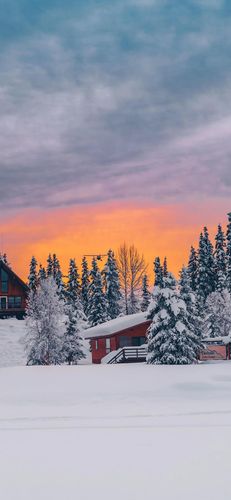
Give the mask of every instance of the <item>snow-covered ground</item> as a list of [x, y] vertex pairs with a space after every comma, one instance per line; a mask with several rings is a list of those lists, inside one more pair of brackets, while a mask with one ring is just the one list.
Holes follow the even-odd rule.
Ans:
[[3, 500], [85, 500], [138, 500], [142, 499], [173, 500], [226, 500], [230, 497], [231, 427], [231, 363], [227, 362], [184, 367], [152, 366], [143, 364], [133, 365], [96, 365], [69, 367], [20, 367], [0, 369], [0, 440], [1, 444], [0, 463], [1, 476], [0, 495]]

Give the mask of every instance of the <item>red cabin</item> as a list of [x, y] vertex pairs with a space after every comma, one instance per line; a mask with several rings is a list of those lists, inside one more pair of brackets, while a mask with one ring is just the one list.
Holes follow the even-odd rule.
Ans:
[[92, 363], [99, 364], [104, 357], [112, 351], [116, 351], [123, 348], [127, 348], [128, 352], [130, 348], [130, 353], [138, 351], [138, 348], [146, 343], [146, 336], [147, 330], [150, 324], [150, 321], [146, 319], [146, 313], [139, 313], [137, 314], [121, 317], [115, 319], [88, 329], [85, 333], [85, 338], [90, 339], [92, 354]]
[[26, 304], [28, 289], [27, 285], [17, 276], [7, 264], [0, 259], [0, 318], [5, 318], [11, 316], [15, 316], [19, 319], [23, 318], [25, 314]]

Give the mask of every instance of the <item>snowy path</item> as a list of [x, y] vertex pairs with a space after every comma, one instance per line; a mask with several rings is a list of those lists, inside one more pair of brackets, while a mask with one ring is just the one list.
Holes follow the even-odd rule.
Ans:
[[224, 500], [230, 497], [229, 477], [231, 456], [231, 362], [187, 367], [153, 367], [144, 365], [57, 367], [30, 367], [5, 368], [0, 370], [0, 438], [1, 442], [0, 465], [1, 474], [0, 495], [5, 500], [89, 500], [93, 498], [101, 500], [154, 500], [193, 500], [197, 499]]

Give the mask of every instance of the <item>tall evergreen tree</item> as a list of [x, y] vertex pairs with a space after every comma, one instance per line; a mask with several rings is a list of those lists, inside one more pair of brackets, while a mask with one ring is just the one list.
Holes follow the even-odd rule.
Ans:
[[213, 247], [210, 241], [208, 231], [205, 226], [203, 233], [201, 233], [199, 242], [198, 261], [198, 269], [197, 292], [201, 306], [202, 308], [209, 294], [215, 290], [215, 267], [213, 253]]
[[110, 249], [108, 252], [107, 262], [104, 269], [105, 283], [105, 296], [107, 303], [107, 310], [109, 318], [113, 319], [119, 316], [121, 312], [121, 308], [120, 304], [121, 298], [120, 286], [119, 277], [116, 260], [114, 254], [114, 252]]
[[81, 299], [85, 315], [88, 317], [89, 299], [89, 288], [90, 284], [89, 273], [88, 265], [86, 257], [84, 256], [82, 260], [82, 264], [81, 283]]
[[30, 291], [35, 292], [36, 292], [38, 284], [37, 264], [37, 262], [36, 257], [32, 256], [30, 264], [30, 267], [28, 279], [28, 286]]
[[230, 335], [231, 329], [231, 297], [229, 292], [226, 288], [221, 291], [217, 291], [210, 294], [207, 299], [205, 305], [205, 312], [203, 320], [203, 332], [205, 337], [212, 337], [210, 338], [225, 336]]
[[153, 319], [148, 331], [148, 348], [147, 363], [152, 364], [190, 364], [197, 361], [196, 337], [190, 329], [188, 321], [186, 306], [185, 302], [180, 298], [179, 293], [176, 287], [176, 282], [170, 272], [167, 277], [163, 278], [164, 284], [164, 289], [159, 286], [154, 288], [152, 308], [150, 312]]
[[199, 356], [200, 351], [203, 347], [202, 338], [202, 320], [200, 316], [198, 304], [196, 295], [191, 288], [190, 283], [190, 279], [188, 273], [188, 271], [184, 266], [180, 272], [179, 289], [181, 299], [185, 302], [186, 306], [186, 310], [188, 325], [190, 330], [195, 336], [195, 350], [198, 356]]
[[156, 257], [154, 261], [154, 275], [155, 277], [154, 282], [154, 286], [157, 286], [162, 287], [163, 285], [163, 269], [161, 265], [160, 258], [158, 257]]
[[147, 311], [151, 300], [151, 294], [149, 290], [149, 286], [148, 277], [146, 273], [143, 278], [142, 287], [142, 294], [141, 311], [143, 312]]
[[167, 277], [168, 275], [168, 268], [167, 261], [167, 257], [164, 258], [163, 267], [163, 277]]
[[[68, 363], [70, 365], [78, 364], [81, 359], [86, 358], [86, 354], [84, 352], [82, 333], [85, 327], [86, 323], [82, 317], [81, 319], [81, 311], [72, 304], [67, 304], [66, 308], [65, 308], [67, 316], [66, 326], [66, 330], [64, 336], [62, 353], [63, 353], [64, 362]], [[78, 296], [77, 301], [80, 302], [80, 301]]]
[[218, 226], [218, 230], [215, 239], [215, 261], [216, 283], [216, 289], [221, 292], [226, 286], [226, 248], [225, 237], [224, 233], [220, 224]]
[[190, 286], [194, 293], [195, 292], [196, 292], [197, 287], [198, 273], [198, 258], [197, 253], [194, 247], [192, 246], [191, 246], [189, 258], [187, 272], [188, 270], [189, 282]]
[[231, 211], [229, 214], [228, 212], [228, 216], [227, 235], [227, 248], [226, 252], [227, 256], [227, 286], [230, 293], [231, 293]]
[[45, 268], [40, 264], [38, 274], [38, 281], [40, 284], [42, 280], [46, 279], [46, 277], [47, 277]]
[[80, 289], [79, 276], [77, 267], [75, 259], [70, 259], [69, 265], [68, 278], [66, 289], [66, 293], [67, 303], [75, 306], [79, 297], [80, 293]]
[[108, 320], [107, 308], [107, 304], [105, 296], [103, 291], [102, 278], [101, 273], [98, 267], [97, 262], [95, 258], [93, 258], [92, 263], [92, 268], [90, 273], [91, 283], [90, 281], [89, 292], [88, 315], [88, 319], [91, 326], [95, 326], [104, 322]]
[[47, 260], [47, 267], [46, 271], [47, 277], [52, 277], [53, 275], [53, 260], [51, 254], [49, 254]]

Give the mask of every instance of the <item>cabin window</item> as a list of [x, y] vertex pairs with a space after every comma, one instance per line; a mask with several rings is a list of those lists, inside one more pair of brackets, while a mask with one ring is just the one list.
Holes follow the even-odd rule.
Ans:
[[8, 293], [8, 275], [2, 268], [1, 270], [1, 292], [4, 293]]
[[120, 337], [119, 338], [119, 347], [121, 348], [131, 346], [131, 338], [126, 336], [122, 336]]
[[110, 338], [106, 338], [106, 354], [108, 354], [109, 353], [111, 349], [110, 348]]
[[21, 297], [17, 297], [12, 296], [8, 297], [8, 308], [11, 309], [17, 309], [21, 308], [22, 304], [22, 302]]
[[98, 340], [95, 340], [95, 349], [98, 350]]

